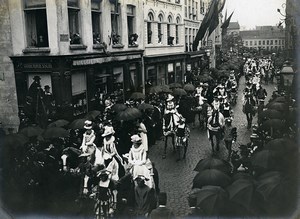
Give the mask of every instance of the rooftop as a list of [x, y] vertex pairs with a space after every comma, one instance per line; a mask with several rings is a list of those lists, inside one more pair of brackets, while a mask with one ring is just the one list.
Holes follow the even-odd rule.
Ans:
[[240, 29], [240, 26], [238, 22], [230, 22], [228, 28], [226, 29]]
[[263, 39], [280, 38], [284, 38], [285, 36], [285, 30], [283, 29], [279, 29], [275, 27], [276, 28], [263, 28], [254, 30], [240, 31], [240, 35], [242, 39]]

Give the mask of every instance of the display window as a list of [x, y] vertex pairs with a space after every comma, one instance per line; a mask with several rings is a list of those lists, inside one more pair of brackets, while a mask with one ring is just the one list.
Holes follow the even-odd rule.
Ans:
[[72, 73], [71, 79], [72, 83], [72, 99], [73, 111], [73, 115], [76, 116], [87, 113], [88, 109], [87, 100], [87, 89], [86, 74], [81, 72], [74, 72], [76, 73]]

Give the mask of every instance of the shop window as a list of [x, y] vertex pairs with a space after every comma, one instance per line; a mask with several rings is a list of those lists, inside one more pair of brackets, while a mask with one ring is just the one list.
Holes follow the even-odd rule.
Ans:
[[78, 0], [69, 0], [67, 1], [68, 7], [68, 12], [69, 26], [70, 40], [70, 44], [81, 44], [82, 42], [81, 36], [80, 34], [79, 13], [80, 13], [79, 4]]
[[181, 64], [182, 63], [178, 62], [176, 64], [176, 81], [177, 83], [181, 83], [182, 81], [182, 71]]
[[277, 45], [277, 40], [275, 40], [275, 45]]
[[259, 45], [261, 45], [261, 41], [259, 41]]
[[169, 83], [173, 83], [175, 82], [175, 78], [174, 65], [173, 63], [169, 63], [168, 66], [168, 83], [171, 84]]
[[153, 66], [149, 66], [147, 69], [147, 82], [148, 80], [151, 81], [152, 85], [156, 85], [157, 83], [157, 75], [155, 69], [155, 67]]
[[163, 30], [162, 28], [163, 16], [161, 13], [158, 17], [158, 43], [162, 43], [163, 41]]
[[24, 3], [24, 9], [26, 24], [26, 35], [27, 47], [47, 47], [49, 46], [48, 37], [47, 20], [46, 7], [46, 0], [25, 0]]
[[111, 4], [111, 20], [112, 40], [112, 44], [114, 45], [121, 44], [121, 20], [120, 13], [120, 4]]
[[175, 34], [176, 40], [176, 44], [179, 44], [179, 29], [180, 19], [178, 16], [176, 19]]
[[266, 41], [267, 45], [269, 45], [269, 40]]
[[265, 45], [265, 40], [263, 40], [263, 45]]
[[101, 39], [101, 4], [101, 0], [91, 0], [91, 10], [92, 22], [93, 40], [93, 44], [100, 44], [102, 40]]
[[136, 18], [135, 20], [135, 6], [131, 5], [127, 5], [127, 25], [129, 41], [129, 45], [132, 46], [139, 45], [137, 44], [138, 34], [134, 31], [136, 31], [135, 22]]
[[86, 77], [85, 73], [79, 72], [74, 72], [76, 73], [72, 73], [71, 77], [72, 87], [72, 99], [73, 111], [73, 115], [76, 116], [87, 113], [87, 92]]
[[147, 43], [150, 44], [152, 43], [152, 22], [154, 21], [154, 17], [152, 13], [150, 13], [148, 14], [147, 29]]
[[34, 80], [33, 78], [36, 76], [40, 77], [40, 79], [41, 77], [40, 82], [41, 87], [43, 90], [46, 85], [50, 86], [50, 92], [52, 92], [52, 88], [51, 75], [49, 74], [32, 73], [31, 73], [30, 74], [29, 72], [27, 81], [28, 83], [28, 90], [30, 86]]

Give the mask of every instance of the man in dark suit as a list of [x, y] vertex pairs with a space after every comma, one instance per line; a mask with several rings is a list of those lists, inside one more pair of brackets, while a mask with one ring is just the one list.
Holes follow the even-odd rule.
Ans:
[[166, 207], [167, 201], [167, 194], [165, 192], [161, 192], [159, 195], [159, 207], [155, 209], [151, 212], [150, 217], [152, 219], [166, 219], [175, 218], [174, 214], [173, 213], [170, 209]]

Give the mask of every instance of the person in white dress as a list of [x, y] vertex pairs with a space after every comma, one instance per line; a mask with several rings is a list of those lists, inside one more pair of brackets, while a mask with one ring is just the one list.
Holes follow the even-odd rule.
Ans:
[[148, 143], [147, 130], [145, 125], [142, 121], [141, 119], [138, 119], [136, 124], [138, 129], [138, 133], [139, 135], [142, 139], [142, 144], [146, 152], [148, 152]]

